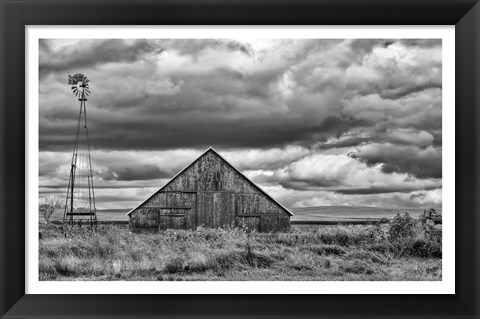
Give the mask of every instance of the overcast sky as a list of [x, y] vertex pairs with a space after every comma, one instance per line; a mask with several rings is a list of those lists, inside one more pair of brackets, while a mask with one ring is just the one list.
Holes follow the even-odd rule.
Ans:
[[287, 207], [330, 205], [355, 205], [387, 207], [441, 207], [442, 169], [442, 40], [233, 40], [110, 40], [40, 40], [40, 197], [50, 194], [65, 197], [79, 105], [67, 82], [68, 74], [83, 73], [90, 79], [91, 94], [87, 103], [87, 110], [98, 208], [132, 208], [145, 199], [211, 145], [236, 167]]

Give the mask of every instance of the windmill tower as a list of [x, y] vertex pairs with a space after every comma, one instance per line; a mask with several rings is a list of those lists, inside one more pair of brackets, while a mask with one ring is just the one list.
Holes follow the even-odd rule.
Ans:
[[63, 222], [71, 225], [76, 224], [82, 225], [84, 223], [89, 224], [91, 227], [96, 226], [97, 221], [93, 180], [87, 122], [86, 105], [87, 97], [90, 93], [89, 86], [89, 81], [85, 75], [81, 74], [76, 74], [73, 76], [69, 76], [68, 82], [71, 87], [74, 94], [80, 102], [80, 106], [70, 170], [70, 174], [66, 198]]

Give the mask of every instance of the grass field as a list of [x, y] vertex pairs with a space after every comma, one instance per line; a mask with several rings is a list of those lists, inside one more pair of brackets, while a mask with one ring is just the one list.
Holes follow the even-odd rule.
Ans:
[[[294, 208], [292, 210], [295, 215], [290, 219], [294, 222], [317, 223], [329, 222], [333, 223], [338, 222], [353, 222], [351, 223], [366, 221], [366, 222], [377, 221], [383, 218], [392, 219], [398, 213], [404, 214], [403, 213], [407, 212], [414, 218], [418, 218], [424, 209], [400, 208], [367, 207], [362, 206], [319, 206], [315, 207], [310, 207]], [[436, 210], [441, 213], [441, 208]]]
[[100, 225], [95, 233], [83, 228], [66, 229], [55, 225], [41, 225], [39, 251], [39, 280], [262, 280], [294, 280], [363, 281], [367, 280], [400, 281], [441, 280], [442, 273], [441, 252], [441, 227], [439, 237], [437, 228], [436, 242], [419, 222], [401, 220], [384, 224], [368, 225], [293, 227], [289, 232], [270, 234], [247, 233], [243, 230], [200, 229], [196, 231], [165, 231], [154, 233], [132, 233], [125, 225]]
[[[408, 212], [412, 217], [417, 218], [424, 209], [398, 208], [384, 208], [374, 207], [352, 206], [319, 206], [317, 207], [292, 208], [292, 212], [296, 215], [291, 218], [292, 224], [299, 223], [321, 224], [341, 222], [352, 222], [350, 223], [369, 221], [376, 221], [382, 218], [393, 218], [396, 213], [401, 213]], [[97, 217], [99, 221], [128, 221], [126, 214], [130, 209], [110, 209], [108, 210], [97, 210]]]

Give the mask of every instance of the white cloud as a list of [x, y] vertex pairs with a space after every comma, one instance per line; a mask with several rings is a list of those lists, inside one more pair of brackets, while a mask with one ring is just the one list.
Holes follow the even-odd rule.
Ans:
[[269, 173], [256, 172], [252, 175], [255, 181], [259, 182], [272, 183], [277, 182], [285, 188], [299, 190], [320, 191], [327, 190], [348, 193], [356, 193], [361, 194], [389, 192], [407, 192], [413, 190], [418, 190], [436, 188], [441, 187], [441, 179], [418, 179], [403, 173], [386, 173], [382, 171], [382, 164], [370, 166], [346, 155], [334, 155], [312, 154], [290, 164], [284, 167], [273, 171], [273, 174]]

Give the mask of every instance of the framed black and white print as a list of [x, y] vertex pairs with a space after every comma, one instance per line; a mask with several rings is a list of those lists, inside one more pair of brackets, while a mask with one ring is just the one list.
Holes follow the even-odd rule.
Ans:
[[[478, 189], [478, 37], [478, 3], [416, 3], [419, 9], [404, 22], [396, 12], [409, 12], [414, 2], [384, 5], [365, 2], [335, 5], [319, 2], [296, 4], [286, 2], [224, 3], [111, 2], [112, 19], [98, 23], [106, 4], [70, 2], [66, 5], [38, 1], [28, 9], [3, 1], [2, 14], [13, 32], [2, 31], [2, 145], [2, 287], [2, 317], [114, 317], [123, 314], [130, 317], [201, 316], [281, 317], [336, 316], [411, 317], [478, 316]], [[89, 13], [80, 24], [74, 12], [71, 22], [55, 19], [45, 8]], [[13, 250], [25, 269], [14, 269], [10, 256]], [[134, 21], [124, 20], [128, 13], [145, 13]], [[270, 18], [259, 14], [264, 8], [274, 10]], [[391, 15], [391, 24], [386, 24], [381, 14]], [[12, 52], [25, 53], [22, 62]], [[312, 11], [332, 13], [314, 17]], [[162, 8], [157, 20], [151, 15]], [[361, 18], [355, 12], [371, 12]], [[12, 74], [14, 65], [22, 67]]]
[[[44, 283], [67, 292], [71, 285], [78, 294], [78, 281], [87, 281], [90, 288], [99, 281], [104, 292], [180, 293], [186, 289], [199, 293], [208, 293], [202, 282], [229, 283], [224, 293], [253, 289], [267, 293], [284, 291], [290, 293], [334, 293], [348, 287], [355, 293], [399, 293], [399, 281], [404, 293], [454, 293], [454, 245], [443, 247], [443, 242], [454, 243], [454, 214], [443, 214], [444, 210], [454, 211], [454, 171], [442, 171], [442, 164], [454, 165], [454, 156], [443, 156], [443, 150], [454, 149], [454, 27], [385, 27], [381, 30], [355, 27], [194, 27], [110, 27], [31, 27], [27, 29], [33, 76], [28, 78], [39, 83], [29, 95], [30, 132], [38, 132], [38, 154], [30, 156], [33, 171], [38, 167], [38, 185], [31, 183], [32, 193], [38, 187], [38, 201], [28, 201], [41, 212], [29, 227], [39, 227], [40, 236], [31, 236], [31, 292], [40, 292]], [[81, 39], [66, 38], [69, 34], [82, 34]]]

